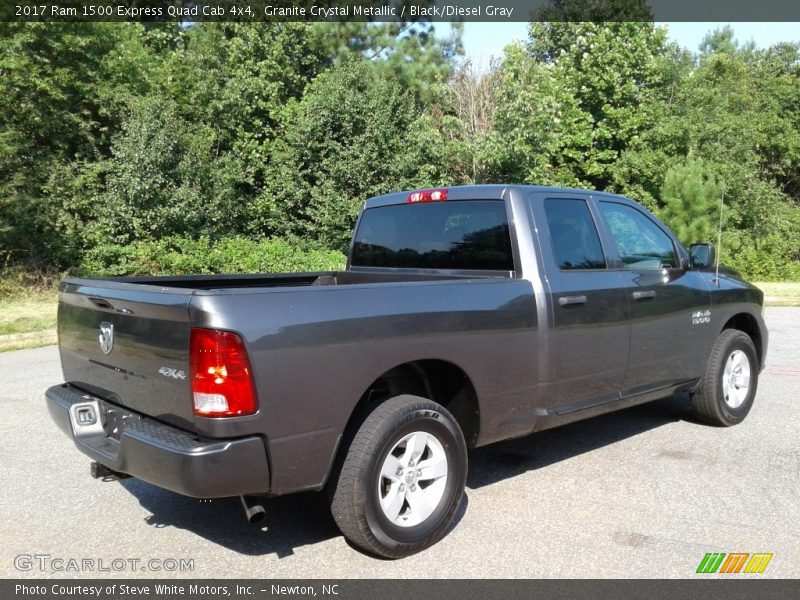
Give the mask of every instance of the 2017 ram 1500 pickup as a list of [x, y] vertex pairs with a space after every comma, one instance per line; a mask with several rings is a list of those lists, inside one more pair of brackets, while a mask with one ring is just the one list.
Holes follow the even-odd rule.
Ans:
[[264, 510], [258, 497], [327, 489], [335, 521], [350, 540], [368, 551], [388, 557], [406, 556], [437, 542], [447, 531], [464, 492], [468, 449], [685, 391], [698, 417], [718, 426], [741, 422], [751, 408], [766, 353], [768, 335], [761, 316], [763, 293], [726, 269], [715, 276], [712, 245], [698, 245], [687, 252], [665, 226], [634, 201], [606, 193], [542, 187], [491, 185], [393, 193], [367, 200], [358, 221], [345, 271], [321, 273], [67, 279], [61, 285], [58, 332], [65, 383], [46, 392], [51, 417], [93, 462], [94, 475], [127, 474], [194, 498], [240, 496], [251, 519]]

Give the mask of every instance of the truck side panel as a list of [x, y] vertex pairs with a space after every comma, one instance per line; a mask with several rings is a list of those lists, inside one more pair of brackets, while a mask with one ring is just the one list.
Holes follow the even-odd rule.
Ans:
[[260, 412], [252, 417], [231, 421], [195, 418], [197, 432], [213, 438], [264, 432], [268, 441], [273, 478], [271, 490], [277, 494], [323, 485], [339, 438], [360, 398], [380, 375], [400, 365], [424, 359], [448, 361], [468, 373], [482, 406], [478, 444], [528, 432], [530, 424], [513, 425], [513, 414], [534, 409], [542, 400], [537, 396], [538, 366], [537, 319], [531, 283], [514, 279], [475, 279], [471, 280], [400, 284], [380, 284], [276, 290], [267, 295], [239, 290], [236, 294], [194, 295], [190, 311], [193, 325], [241, 331], [250, 355], [259, 396]]

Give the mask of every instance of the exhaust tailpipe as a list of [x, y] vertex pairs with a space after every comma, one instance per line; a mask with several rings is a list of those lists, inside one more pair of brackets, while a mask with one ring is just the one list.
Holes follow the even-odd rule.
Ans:
[[249, 523], [259, 523], [265, 516], [266, 512], [264, 506], [255, 498], [248, 496], [239, 496], [244, 509], [245, 515]]

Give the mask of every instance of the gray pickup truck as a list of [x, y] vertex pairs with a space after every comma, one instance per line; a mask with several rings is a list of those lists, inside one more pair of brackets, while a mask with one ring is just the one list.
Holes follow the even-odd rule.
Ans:
[[726, 427], [741, 422], [750, 410], [766, 355], [768, 334], [762, 318], [763, 293], [728, 270], [715, 271], [713, 245], [700, 243], [687, 251], [655, 217], [630, 199], [601, 192], [515, 185], [487, 185], [393, 193], [367, 200], [356, 227], [345, 271], [320, 273], [66, 279], [61, 286], [57, 329], [65, 383], [45, 392], [51, 417], [91, 460], [94, 477], [134, 477], [185, 495], [204, 498], [239, 496], [251, 521], [263, 514], [262, 498], [307, 490], [327, 491], [336, 524], [353, 543], [374, 554], [394, 558], [412, 554], [438, 541], [447, 531], [464, 494], [469, 449], [687, 391], [698, 419]]

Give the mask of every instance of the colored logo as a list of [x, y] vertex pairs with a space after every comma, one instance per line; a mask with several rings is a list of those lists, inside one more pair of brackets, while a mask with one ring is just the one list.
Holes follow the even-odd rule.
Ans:
[[729, 574], [733, 574], [744, 573], [748, 574], [763, 573], [774, 555], [770, 553], [707, 553], [698, 566], [696, 572], [706, 574], [712, 573]]

